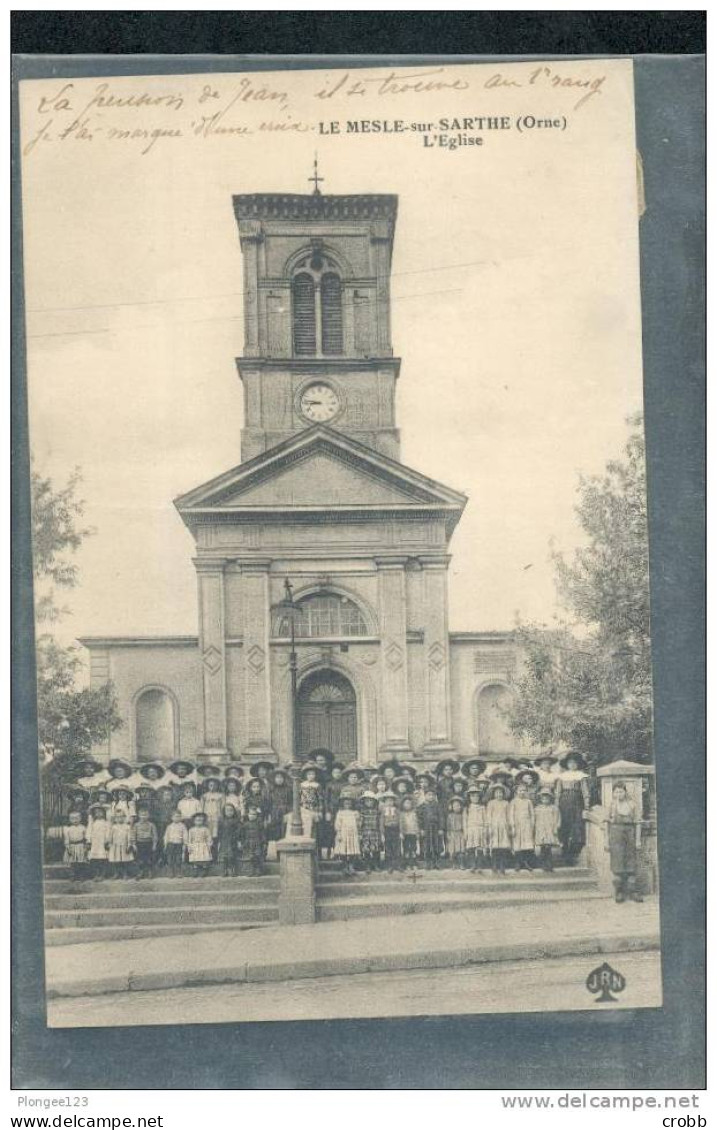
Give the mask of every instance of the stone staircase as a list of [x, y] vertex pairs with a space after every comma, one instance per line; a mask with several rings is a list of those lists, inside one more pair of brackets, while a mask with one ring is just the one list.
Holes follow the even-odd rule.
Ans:
[[[45, 867], [45, 935], [47, 946], [155, 937], [221, 930], [248, 930], [279, 924], [279, 871], [277, 862], [269, 862], [262, 877], [130, 880], [71, 881], [68, 868], [58, 865]], [[602, 897], [593, 874], [587, 867], [559, 868], [549, 876], [542, 872], [508, 872], [506, 876], [454, 870], [358, 873], [348, 878], [339, 864], [331, 861], [319, 864], [316, 889], [316, 920], [321, 923], [371, 917], [437, 913], [467, 909], [511, 907], [539, 903], [553, 906], [560, 914], [560, 904]]]
[[592, 872], [585, 867], [565, 867], [548, 874], [541, 872], [509, 872], [504, 876], [497, 876], [488, 871], [481, 873], [449, 869], [432, 871], [359, 873], [348, 878], [335, 866], [323, 864], [320, 868], [316, 891], [316, 917], [319, 922], [346, 920], [358, 918], [415, 914], [436, 914], [448, 911], [517, 906], [537, 903], [554, 905], [559, 913], [559, 904], [603, 898]]
[[254, 878], [159, 878], [138, 881], [128, 880], [72, 881], [66, 868], [59, 866], [45, 867], [45, 937], [47, 946], [182, 934], [211, 930], [249, 929], [278, 924], [279, 873], [277, 863], [268, 864], [265, 875]]

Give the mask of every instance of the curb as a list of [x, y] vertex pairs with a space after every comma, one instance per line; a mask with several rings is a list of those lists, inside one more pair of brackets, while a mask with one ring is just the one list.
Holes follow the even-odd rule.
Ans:
[[660, 950], [659, 932], [597, 938], [593, 935], [555, 941], [549, 944], [525, 942], [474, 946], [425, 952], [415, 951], [302, 960], [265, 962], [258, 961], [240, 962], [234, 966], [141, 973], [115, 974], [83, 980], [57, 981], [47, 987], [47, 999], [103, 995], [135, 991], [146, 991], [234, 983], [261, 983], [378, 972], [419, 969], [459, 967], [465, 965], [559, 958], [571, 955], [613, 953], [631, 951]]

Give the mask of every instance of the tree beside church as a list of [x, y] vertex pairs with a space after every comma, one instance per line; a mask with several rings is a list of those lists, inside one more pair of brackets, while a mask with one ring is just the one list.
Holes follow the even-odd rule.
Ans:
[[580, 478], [576, 511], [587, 542], [569, 559], [554, 551], [557, 590], [570, 622], [551, 631], [534, 625], [519, 625], [515, 638], [523, 655], [522, 673], [512, 681], [514, 693], [509, 712], [512, 729], [521, 737], [542, 747], [565, 743], [589, 755], [600, 764], [621, 758], [646, 763], [652, 756], [652, 700], [647, 507], [644, 439], [641, 416], [628, 419], [631, 430], [622, 458], [608, 462], [605, 474]]
[[108, 733], [118, 729], [122, 723], [113, 689], [109, 682], [91, 687], [79, 687], [77, 682], [82, 666], [78, 648], [59, 644], [51, 630], [69, 611], [58, 602], [57, 590], [67, 591], [78, 583], [78, 568], [73, 556], [93, 530], [83, 525], [84, 503], [78, 496], [80, 473], [76, 470], [62, 487], [56, 487], [50, 478], [33, 469], [31, 477], [33, 573], [35, 589], [36, 665], [39, 745], [48, 758], [44, 771], [47, 779], [72, 780], [78, 764], [96, 743], [105, 741]]

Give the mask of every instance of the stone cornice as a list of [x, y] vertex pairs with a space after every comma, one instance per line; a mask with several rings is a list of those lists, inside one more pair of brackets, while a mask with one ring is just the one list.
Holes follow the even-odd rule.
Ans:
[[339, 195], [258, 193], [237, 195], [233, 197], [234, 214], [238, 222], [284, 219], [298, 222], [336, 220], [344, 221], [359, 220], [389, 220], [391, 235], [394, 228], [398, 205], [398, 196], [391, 194], [365, 194]]
[[198, 636], [85, 636], [76, 638], [80, 644], [90, 650], [111, 647], [198, 647]]
[[309, 375], [317, 375], [358, 371], [365, 372], [373, 372], [384, 369], [393, 371], [395, 378], [399, 376], [402, 359], [393, 356], [355, 357], [348, 356], [325, 358], [270, 358], [263, 356], [246, 356], [236, 358], [237, 369], [242, 378], [245, 373], [258, 372], [275, 371], [302, 373]]

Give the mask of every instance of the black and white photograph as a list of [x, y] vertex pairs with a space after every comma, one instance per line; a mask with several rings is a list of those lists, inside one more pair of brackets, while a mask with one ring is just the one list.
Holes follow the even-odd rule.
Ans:
[[661, 792], [653, 754], [653, 699], [639, 252], [645, 197], [630, 58], [362, 68], [35, 79], [19, 83], [23, 240], [32, 515], [47, 1022], [52, 1029], [655, 1009], [662, 1005], [658, 851]]

